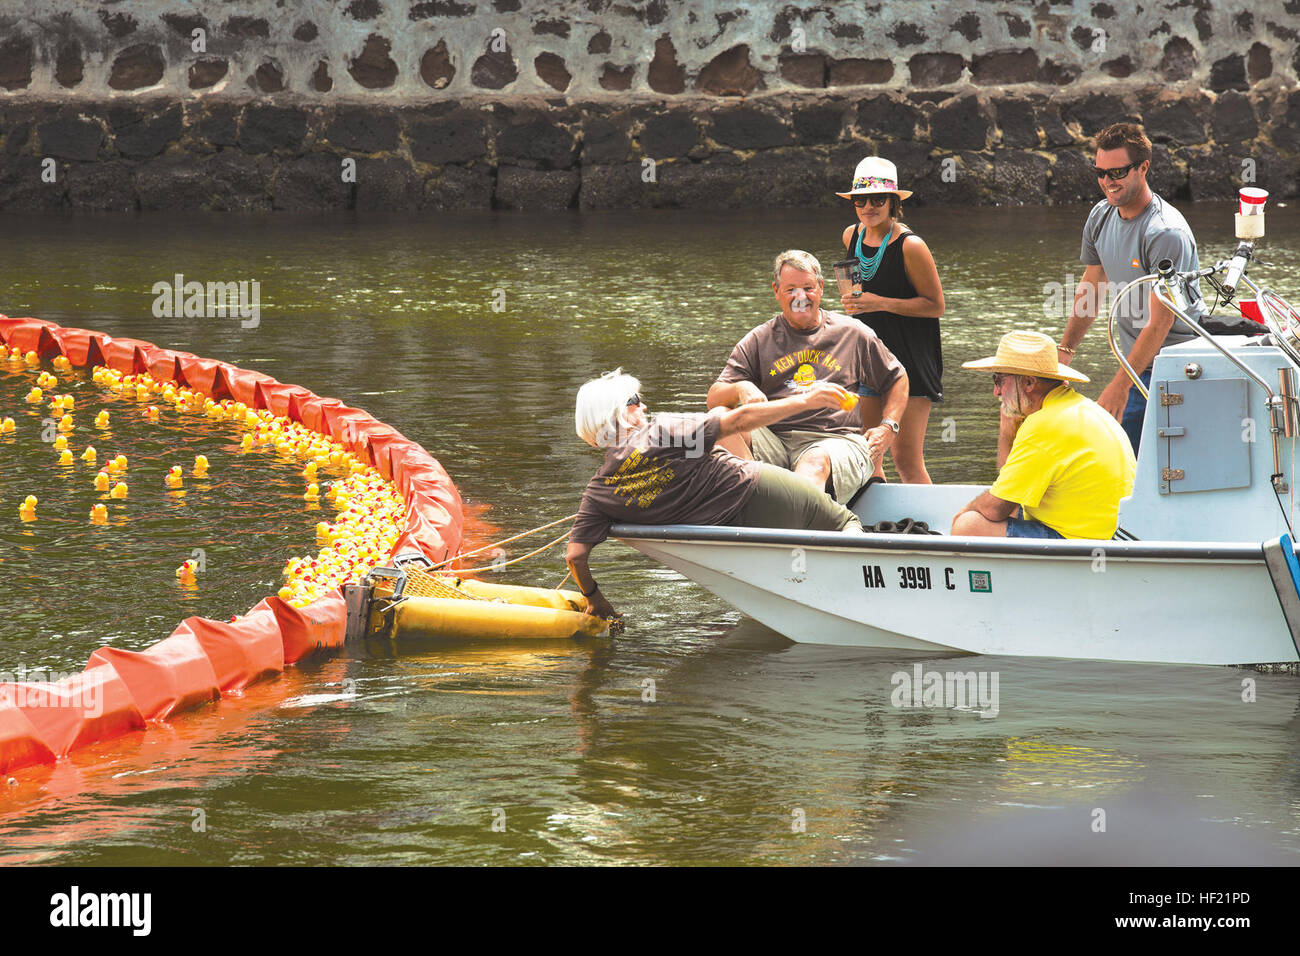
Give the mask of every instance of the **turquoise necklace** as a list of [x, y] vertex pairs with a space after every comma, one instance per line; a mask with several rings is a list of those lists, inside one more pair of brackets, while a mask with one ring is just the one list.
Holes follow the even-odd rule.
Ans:
[[890, 230], [874, 255], [869, 258], [865, 257], [862, 251], [864, 247], [863, 238], [865, 234], [865, 228], [859, 233], [858, 244], [858, 257], [860, 265], [860, 274], [863, 282], [868, 282], [874, 277], [882, 261], [892, 233], [892, 223]]

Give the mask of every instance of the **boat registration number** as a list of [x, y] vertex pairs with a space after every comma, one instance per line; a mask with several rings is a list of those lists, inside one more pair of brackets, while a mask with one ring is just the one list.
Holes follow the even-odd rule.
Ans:
[[[933, 588], [931, 569], [925, 566], [917, 566], [903, 565], [892, 569], [898, 575], [896, 586], [904, 590], [928, 590]], [[874, 589], [882, 589], [887, 587], [886, 576], [881, 565], [863, 565], [864, 587]], [[955, 569], [948, 567], [943, 569], [943, 581], [945, 590], [953, 590], [957, 587], [952, 581]]]

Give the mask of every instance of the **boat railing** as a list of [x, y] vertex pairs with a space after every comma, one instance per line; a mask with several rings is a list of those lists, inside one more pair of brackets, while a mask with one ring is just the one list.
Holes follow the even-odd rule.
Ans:
[[[1223, 260], [1209, 268], [1185, 272], [1175, 271], [1171, 260], [1166, 258], [1157, 263], [1157, 272], [1130, 281], [1107, 306], [1107, 336], [1110, 347], [1117, 360], [1144, 399], [1148, 398], [1148, 390], [1119, 348], [1114, 332], [1115, 304], [1124, 302], [1130, 291], [1152, 283], [1154, 295], [1170, 312], [1259, 386], [1267, 396], [1266, 405], [1269, 411], [1274, 465], [1271, 481], [1276, 492], [1282, 493], [1288, 490], [1281, 468], [1280, 437], [1295, 438], [1297, 433], [1297, 414], [1292, 372], [1300, 370], [1300, 313], [1281, 296], [1271, 290], [1258, 285], [1245, 274], [1245, 267], [1236, 260]], [[1265, 326], [1291, 368], [1279, 370], [1280, 397], [1265, 379], [1244, 363], [1188, 314], [1187, 283], [1222, 272], [1230, 273], [1237, 273], [1227, 290], [1230, 294], [1238, 282], [1244, 283], [1254, 291]], [[1251, 249], [1247, 247], [1245, 258], [1249, 262]]]
[[[1237, 358], [1186, 312], [1186, 283], [1211, 275], [1225, 267], [1225, 262], [1211, 268], [1181, 273], [1173, 271], [1171, 260], [1163, 259], [1157, 266], [1159, 272], [1137, 278], [1126, 285], [1115, 298], [1115, 302], [1122, 302], [1131, 290], [1146, 284], [1155, 284], [1155, 296], [1174, 315], [1259, 385], [1269, 397], [1270, 408], [1277, 398], [1270, 385], [1260, 376]], [[1119, 348], [1114, 331], [1114, 310], [1108, 306], [1107, 336], [1109, 345], [1117, 360], [1144, 399], [1148, 396], [1148, 390]], [[1280, 347], [1294, 368], [1300, 369], [1300, 355], [1294, 347], [1278, 342]], [[1300, 322], [1300, 315], [1271, 290], [1263, 290], [1282, 302]], [[1277, 340], [1283, 337], [1266, 318], [1266, 325]], [[1259, 294], [1259, 287], [1243, 275], [1243, 280]], [[1261, 313], [1272, 318], [1262, 305]]]

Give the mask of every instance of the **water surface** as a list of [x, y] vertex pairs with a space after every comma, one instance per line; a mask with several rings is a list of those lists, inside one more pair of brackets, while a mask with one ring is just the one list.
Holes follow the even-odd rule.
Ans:
[[[925, 668], [999, 674], [1000, 713], [891, 707], [894, 677], [915, 663], [886, 653], [794, 645], [634, 551], [610, 543], [592, 556], [603, 589], [630, 620], [626, 635], [607, 642], [352, 648], [163, 727], [79, 752], [55, 767], [21, 771], [0, 794], [0, 859], [89, 864], [551, 863], [1124, 862], [1291, 862], [1300, 848], [1300, 781], [1296, 773], [1300, 679], [1228, 669], [974, 658], [925, 660]], [[437, 218], [167, 216], [6, 219], [0, 238], [0, 310], [139, 338], [250, 367], [364, 408], [426, 446], [504, 536], [571, 513], [598, 460], [573, 434], [572, 396], [583, 381], [620, 364], [639, 377], [651, 408], [697, 409], [736, 339], [771, 314], [770, 261], [781, 248], [802, 247], [833, 263], [844, 214], [787, 210], [774, 213], [484, 214]], [[1059, 336], [1065, 316], [1044, 314], [1045, 299], [1070, 300], [1085, 209], [916, 209], [909, 224], [932, 245], [949, 305], [943, 324], [947, 402], [933, 413], [927, 459], [935, 481], [990, 481], [997, 416], [985, 376], [960, 372], [960, 362], [992, 353], [1002, 331], [1032, 327]], [[0, 665], [79, 664], [99, 642], [146, 647], [196, 608], [160, 599], [143, 581], [178, 564], [158, 531], [143, 521], [116, 528], [107, 554], [60, 560], [6, 577], [0, 603], [13, 623]], [[231, 577], [204, 594], [201, 612], [218, 618], [246, 610], [304, 542], [288, 529], [215, 543]], [[178, 273], [202, 281], [259, 280], [262, 321], [252, 330], [233, 319], [155, 319], [151, 286]], [[1271, 214], [1267, 278], [1296, 298], [1300, 219], [1287, 208]], [[1232, 250], [1230, 205], [1187, 208], [1205, 262]], [[555, 585], [565, 573], [559, 550], [510, 574], [514, 583]], [[1104, 383], [1115, 367], [1096, 327], [1075, 365]], [[18, 494], [0, 487], [0, 547], [11, 548]], [[40, 609], [46, 591], [62, 591], [57, 617]], [[1106, 834], [1091, 831], [1096, 808], [1108, 809]]]

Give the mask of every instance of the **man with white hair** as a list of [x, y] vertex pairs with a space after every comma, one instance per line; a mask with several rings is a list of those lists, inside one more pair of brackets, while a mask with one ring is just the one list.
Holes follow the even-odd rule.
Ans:
[[1117, 420], [1100, 405], [1073, 390], [1068, 383], [1089, 381], [1086, 376], [1059, 362], [1054, 341], [1041, 333], [1016, 331], [1002, 336], [996, 356], [964, 363], [962, 368], [993, 371], [993, 388], [1002, 405], [1003, 420], [1015, 423], [1014, 442], [994, 484], [953, 517], [952, 535], [1057, 538], [1111, 539], [1117, 530], [1119, 501], [1132, 492], [1137, 463], [1129, 439]]
[[588, 556], [595, 545], [605, 540], [613, 523], [722, 525], [838, 531], [862, 531], [859, 518], [808, 482], [783, 469], [714, 450], [720, 439], [818, 409], [839, 407], [849, 394], [836, 384], [824, 383], [789, 398], [731, 409], [716, 408], [706, 413], [648, 415], [640, 394], [640, 381], [619, 369], [584, 384], [577, 394], [574, 430], [591, 446], [605, 449], [605, 462], [585, 488], [565, 558], [582, 593], [588, 598], [593, 613], [603, 617], [617, 616], [588, 570]]
[[[841, 407], [816, 409], [782, 419], [778, 425], [747, 430], [724, 442], [724, 447], [738, 456], [785, 467], [832, 494], [838, 502], [847, 503], [868, 480], [898, 434], [909, 396], [908, 376], [901, 363], [865, 323], [820, 308], [825, 283], [818, 260], [803, 250], [786, 250], [774, 259], [772, 288], [781, 312], [740, 339], [707, 397], [708, 407], [741, 406], [794, 396], [816, 383], [834, 383], [854, 393]], [[880, 423], [866, 428], [857, 395], [879, 396], [882, 415]]]

